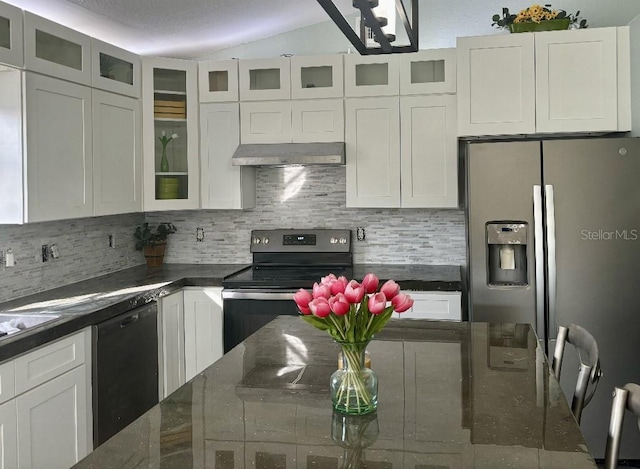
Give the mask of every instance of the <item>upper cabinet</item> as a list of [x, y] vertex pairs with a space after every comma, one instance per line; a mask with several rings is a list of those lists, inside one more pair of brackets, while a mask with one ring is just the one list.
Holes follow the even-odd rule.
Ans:
[[207, 103], [200, 106], [200, 132], [201, 148], [200, 152], [201, 166], [202, 209], [247, 209], [254, 208], [256, 203], [256, 190], [255, 167], [232, 166], [232, 157], [240, 142], [239, 103]]
[[23, 21], [22, 10], [16, 7], [0, 2], [0, 63], [11, 65], [18, 67], [22, 67], [24, 63], [23, 44]]
[[198, 131], [197, 63], [178, 59], [143, 58], [143, 87], [142, 91], [143, 117], [143, 153], [144, 189], [143, 206], [145, 211], [191, 209], [199, 208], [199, 194]]
[[343, 97], [344, 93], [343, 86], [343, 55], [321, 55], [319, 56], [298, 56], [291, 57], [291, 98], [298, 99], [337, 98]]
[[137, 98], [139, 98], [141, 93], [141, 60], [139, 56], [130, 52], [92, 38], [91, 43], [92, 69], [92, 87]]
[[32, 222], [84, 217], [93, 215], [92, 158], [91, 88], [88, 87], [32, 73], [26, 73], [26, 123], [27, 197], [27, 216], [25, 221]]
[[266, 59], [243, 60], [239, 62], [239, 92], [241, 101], [277, 100], [290, 99], [291, 95], [290, 68], [290, 60], [287, 56], [278, 58]]
[[78, 32], [26, 11], [24, 11], [24, 33], [25, 69], [86, 85], [91, 85], [91, 38]]
[[447, 94], [456, 92], [456, 53], [454, 47], [445, 49], [437, 49], [423, 50], [415, 53], [401, 54], [400, 59], [400, 94], [404, 95], [423, 94]]
[[363, 97], [390, 96], [399, 94], [399, 72], [400, 60], [397, 54], [370, 55], [362, 56], [358, 54], [348, 54], [344, 56], [345, 97]]
[[199, 101], [204, 103], [209, 102], [229, 102], [238, 101], [239, 97], [238, 68], [238, 60], [226, 60], [224, 61], [210, 61], [198, 63], [199, 77]]
[[464, 136], [625, 131], [630, 130], [629, 27], [589, 29], [459, 38], [457, 44], [458, 135]]
[[142, 207], [141, 121], [140, 110], [140, 103], [138, 99], [98, 90], [92, 90], [93, 161], [94, 215], [107, 215], [141, 211]]

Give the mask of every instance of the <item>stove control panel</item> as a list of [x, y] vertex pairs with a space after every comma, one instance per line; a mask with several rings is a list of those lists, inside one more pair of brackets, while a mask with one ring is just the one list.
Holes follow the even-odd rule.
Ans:
[[351, 230], [320, 229], [306, 230], [302, 230], [253, 230], [251, 234], [251, 252], [351, 252]]

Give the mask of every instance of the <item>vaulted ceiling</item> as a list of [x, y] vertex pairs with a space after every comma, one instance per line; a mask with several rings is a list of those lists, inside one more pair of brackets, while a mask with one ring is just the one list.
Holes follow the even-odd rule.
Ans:
[[[188, 58], [201, 56], [223, 49], [273, 36], [288, 31], [327, 21], [328, 16], [315, 0], [2, 0], [92, 36], [143, 55], [157, 55]], [[455, 46], [455, 37], [496, 33], [491, 27], [491, 15], [501, 12], [503, 5], [516, 12], [535, 2], [511, 0], [500, 1], [480, 0], [420, 0], [420, 48]], [[581, 10], [581, 16], [587, 19], [591, 27], [627, 25], [640, 11], [640, 0], [564, 0], [553, 4], [553, 8], [561, 8], [571, 13]], [[333, 0], [344, 13], [353, 11], [350, 0]], [[336, 35], [341, 35], [336, 26]]]

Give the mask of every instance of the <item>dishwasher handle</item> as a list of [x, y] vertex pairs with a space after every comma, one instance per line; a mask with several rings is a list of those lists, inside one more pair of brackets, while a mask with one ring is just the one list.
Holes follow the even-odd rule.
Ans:
[[139, 319], [139, 313], [137, 312], [133, 314], [128, 316], [128, 317], [123, 319], [120, 323], [120, 328], [124, 328], [138, 321]]

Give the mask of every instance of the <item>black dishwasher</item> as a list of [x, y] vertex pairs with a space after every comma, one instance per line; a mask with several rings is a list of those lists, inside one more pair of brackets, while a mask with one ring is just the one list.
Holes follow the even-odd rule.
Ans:
[[93, 395], [93, 429], [94, 449], [158, 403], [158, 352], [157, 307], [155, 302], [130, 311], [93, 326], [92, 369]]

